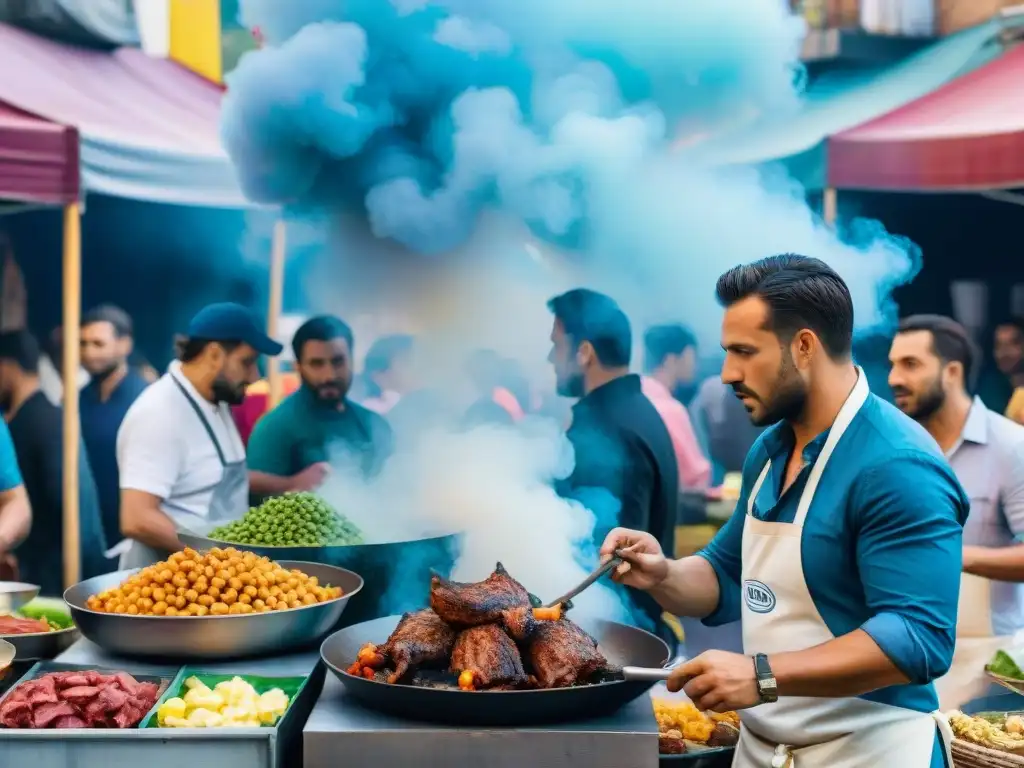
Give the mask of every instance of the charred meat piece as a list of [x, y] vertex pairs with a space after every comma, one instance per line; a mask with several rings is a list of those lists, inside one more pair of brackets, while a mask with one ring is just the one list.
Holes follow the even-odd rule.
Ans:
[[720, 722], [716, 723], [713, 731], [707, 742], [708, 747], [723, 747], [734, 746], [738, 743], [739, 735], [739, 729], [730, 723]]
[[685, 754], [687, 753], [686, 743], [682, 736], [681, 732], [677, 730], [671, 730], [666, 733], [659, 735], [659, 753], [672, 755]]
[[384, 645], [379, 649], [381, 654], [394, 664], [394, 672], [389, 681], [394, 682], [402, 678], [409, 672], [426, 665], [443, 666], [448, 660], [455, 644], [456, 632], [430, 608], [418, 611], [404, 614], [401, 620]]
[[529, 642], [528, 656], [540, 688], [556, 688], [567, 687], [587, 680], [608, 667], [608, 662], [598, 649], [596, 641], [571, 620], [563, 618], [557, 621], [538, 621]]
[[496, 624], [486, 624], [465, 629], [457, 637], [451, 659], [450, 671], [459, 675], [459, 687], [465, 690], [520, 685], [527, 681], [521, 656], [516, 645], [501, 627]]
[[474, 583], [461, 583], [448, 580], [436, 574], [431, 580], [430, 606], [443, 621], [459, 626], [477, 626], [501, 621], [503, 612], [516, 607], [530, 607], [530, 596], [526, 589], [506, 572], [500, 562], [490, 576], [483, 581]]

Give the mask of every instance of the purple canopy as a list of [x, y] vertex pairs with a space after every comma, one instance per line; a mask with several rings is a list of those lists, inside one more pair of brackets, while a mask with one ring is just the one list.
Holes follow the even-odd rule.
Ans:
[[79, 140], [77, 129], [44, 120], [0, 102], [0, 199], [26, 202], [61, 205], [79, 199]]
[[[0, 100], [28, 113], [62, 125], [74, 126], [81, 136], [82, 185], [89, 191], [149, 201], [221, 207], [241, 207], [247, 204], [235, 180], [233, 170], [219, 141], [219, 110], [223, 89], [172, 62], [150, 58], [137, 49], [125, 48], [110, 52], [78, 48], [48, 40], [0, 23], [0, 69], [9, 75], [0, 79]], [[6, 152], [6, 144], [0, 144], [0, 157]]]

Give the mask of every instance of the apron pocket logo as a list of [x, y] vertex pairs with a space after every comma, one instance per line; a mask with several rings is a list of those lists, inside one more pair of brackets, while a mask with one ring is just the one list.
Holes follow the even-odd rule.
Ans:
[[776, 597], [770, 588], [762, 582], [754, 580], [746, 580], [743, 585], [744, 599], [747, 606], [752, 612], [764, 614], [770, 612], [776, 607]]

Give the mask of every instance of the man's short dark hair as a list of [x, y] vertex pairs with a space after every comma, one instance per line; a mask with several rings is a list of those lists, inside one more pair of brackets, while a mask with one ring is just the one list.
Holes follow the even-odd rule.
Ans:
[[1024, 338], [1024, 317], [1017, 315], [1013, 315], [1004, 318], [998, 322], [993, 326], [994, 328], [1007, 327], [1012, 327]]
[[131, 337], [133, 333], [133, 325], [131, 317], [121, 308], [111, 304], [104, 304], [89, 310], [82, 318], [81, 327], [85, 327], [93, 324], [105, 322], [111, 325], [117, 338]]
[[680, 355], [686, 350], [697, 346], [696, 338], [692, 332], [682, 324], [668, 324], [656, 325], [647, 329], [644, 335], [645, 358], [644, 363], [646, 372], [654, 371], [661, 366], [669, 355]]
[[963, 368], [964, 384], [968, 392], [974, 392], [981, 357], [976, 345], [963, 325], [946, 316], [930, 314], [919, 314], [902, 319], [898, 326], [897, 334], [924, 331], [931, 335], [933, 352], [943, 364], [959, 362]]
[[744, 299], [757, 296], [769, 306], [768, 329], [785, 341], [789, 341], [800, 330], [806, 328], [817, 334], [830, 358], [837, 360], [847, 358], [851, 354], [853, 331], [853, 305], [848, 286], [833, 269], [819, 259], [791, 253], [771, 256], [748, 264], [735, 267], [719, 277], [716, 287], [717, 300], [726, 308]]
[[576, 348], [585, 341], [593, 346], [598, 361], [606, 367], [619, 367], [628, 366], [631, 358], [632, 334], [628, 318], [619, 306], [611, 297], [589, 289], [580, 288], [571, 290], [549, 300], [547, 306], [561, 324], [566, 334]]
[[176, 356], [180, 362], [185, 363], [191, 362], [197, 359], [210, 344], [217, 343], [224, 349], [226, 353], [230, 353], [242, 345], [241, 340], [218, 340], [184, 336], [176, 336], [175, 341], [175, 348]]
[[26, 373], [33, 374], [38, 373], [40, 354], [40, 347], [35, 337], [27, 330], [0, 332], [0, 359], [13, 362]]
[[413, 336], [405, 334], [393, 334], [377, 338], [368, 350], [364, 362], [364, 373], [369, 374], [389, 371], [395, 359], [412, 351], [414, 344]]
[[303, 323], [294, 334], [291, 344], [295, 360], [300, 362], [303, 349], [306, 343], [310, 341], [318, 341], [325, 342], [340, 338], [344, 339], [347, 343], [351, 352], [354, 345], [353, 333], [350, 327], [338, 317], [324, 315], [311, 318]]

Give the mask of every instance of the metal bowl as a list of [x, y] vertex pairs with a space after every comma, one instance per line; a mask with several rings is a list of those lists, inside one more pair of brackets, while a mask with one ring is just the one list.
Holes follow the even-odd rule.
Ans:
[[298, 560], [346, 568], [362, 575], [367, 586], [352, 599], [340, 626], [346, 626], [425, 607], [429, 600], [429, 586], [424, 586], [420, 591], [407, 585], [429, 585], [432, 570], [445, 576], [450, 575], [461, 548], [461, 534], [447, 534], [403, 541], [344, 546], [301, 547], [260, 546], [217, 541], [185, 531], [179, 533], [180, 540], [188, 546], [203, 552], [215, 547], [233, 547], [277, 560]]
[[0, 581], [0, 613], [14, 613], [37, 597], [40, 591], [40, 586], [21, 582]]
[[335, 600], [294, 609], [255, 614], [197, 617], [139, 616], [98, 612], [85, 607], [89, 597], [119, 585], [139, 569], [121, 571], [92, 578], [69, 588], [64, 595], [73, 619], [83, 636], [109, 652], [132, 657], [202, 660], [215, 660], [266, 655], [298, 650], [313, 645], [337, 624], [350, 599], [363, 588], [362, 576], [346, 569], [310, 562], [278, 560], [278, 564], [287, 569], [297, 568], [325, 584], [342, 587], [343, 596]]
[[16, 661], [30, 661], [51, 660], [70, 647], [74, 642], [80, 638], [81, 634], [75, 625], [64, 629], [46, 632], [5, 635], [0, 636], [1, 639], [13, 645], [16, 650]]

